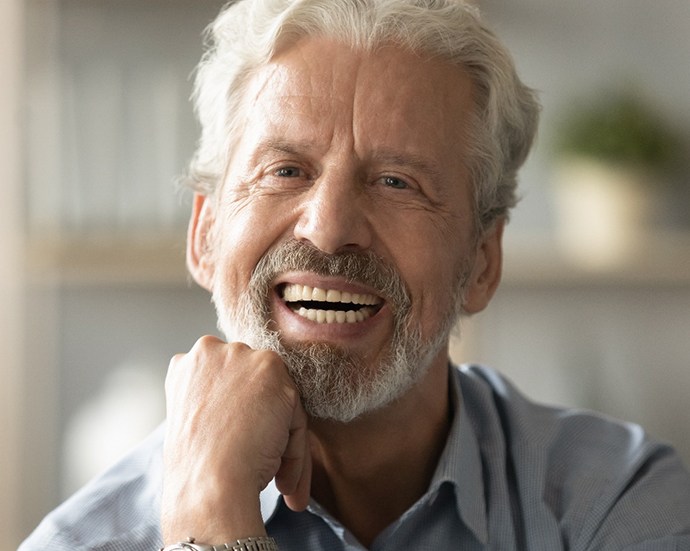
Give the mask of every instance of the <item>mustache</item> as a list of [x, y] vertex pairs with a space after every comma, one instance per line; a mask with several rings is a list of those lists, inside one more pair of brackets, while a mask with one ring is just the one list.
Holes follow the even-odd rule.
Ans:
[[333, 276], [342, 277], [350, 283], [368, 286], [394, 307], [394, 312], [402, 314], [407, 312], [411, 305], [410, 294], [399, 272], [394, 266], [372, 251], [345, 251], [333, 254], [325, 253], [307, 242], [298, 241], [293, 239], [280, 244], [267, 252], [258, 262], [250, 280], [249, 291], [254, 299], [260, 299], [262, 303], [267, 303], [267, 298], [274, 280], [282, 273], [290, 271], [308, 271], [323, 276]]

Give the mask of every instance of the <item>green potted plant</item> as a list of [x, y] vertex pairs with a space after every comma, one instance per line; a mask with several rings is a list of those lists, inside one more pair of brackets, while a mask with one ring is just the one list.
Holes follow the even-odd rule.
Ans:
[[678, 161], [680, 150], [680, 142], [675, 133], [669, 129], [659, 114], [637, 94], [623, 91], [605, 94], [581, 107], [570, 111], [559, 129], [557, 144], [557, 149], [561, 155], [584, 157], [597, 160], [603, 163], [654, 172], [661, 176]]
[[681, 157], [681, 141], [650, 105], [639, 96], [627, 90], [599, 94], [590, 101], [570, 110], [557, 129], [555, 144], [556, 160], [555, 164], [556, 200], [559, 234], [564, 252], [574, 259], [593, 267], [614, 267], [627, 260], [636, 252], [650, 231], [661, 196], [661, 189], [669, 179], [669, 175]]

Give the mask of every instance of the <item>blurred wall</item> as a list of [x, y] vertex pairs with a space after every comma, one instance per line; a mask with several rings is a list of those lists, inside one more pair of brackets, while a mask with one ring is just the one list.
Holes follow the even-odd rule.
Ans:
[[617, 417], [641, 423], [657, 437], [674, 443], [690, 463], [690, 435], [687, 430], [690, 387], [690, 179], [687, 171], [680, 175], [677, 188], [658, 187], [662, 213], [628, 263], [598, 272], [568, 262], [550, 239], [558, 222], [555, 217], [554, 144], [556, 125], [574, 104], [626, 85], [649, 101], [679, 135], [690, 135], [690, 3], [684, 0], [650, 3], [644, 0], [568, 2], [541, 0], [502, 1], [480, 0], [480, 8], [513, 53], [524, 80], [539, 91], [543, 105], [542, 124], [536, 147], [521, 175], [522, 199], [507, 230], [505, 280], [489, 310], [467, 323], [465, 351], [458, 344], [455, 356], [462, 360], [486, 362], [512, 377], [527, 394], [545, 402], [592, 408]]
[[203, 31], [224, 2], [215, 0], [25, 0], [26, 21], [15, 28], [26, 30], [25, 52], [15, 51], [17, 63], [22, 52], [25, 96], [13, 98], [12, 108], [21, 108], [26, 154], [15, 153], [25, 181], [13, 190], [20, 205], [11, 213], [23, 216], [21, 238], [26, 240], [26, 270], [18, 272], [26, 283], [26, 293], [15, 296], [32, 340], [26, 345], [23, 369], [12, 369], [12, 374], [30, 381], [17, 408], [24, 417], [18, 453], [22, 459], [18, 480], [21, 490], [11, 505], [16, 521], [12, 524], [21, 536], [26, 536], [47, 512], [130, 447], [164, 417], [162, 383], [169, 360], [174, 354], [188, 350], [199, 336], [216, 330], [213, 309], [206, 293], [188, 283], [184, 262], [185, 227], [191, 196], [180, 191], [176, 182], [190, 157], [198, 132], [188, 100], [191, 90], [191, 75], [202, 50]]
[[22, 75], [23, 3], [19, 0], [7, 0], [0, 3], [0, 73], [3, 83], [0, 87], [0, 203], [2, 207], [0, 218], [0, 349], [2, 353], [0, 364], [0, 437], [3, 443], [0, 458], [0, 524], [3, 537], [0, 544], [2, 550], [14, 549], [21, 535], [19, 511], [14, 507], [21, 490], [21, 439], [24, 420], [20, 413], [25, 386], [24, 374], [22, 369], [24, 328], [22, 309], [23, 279], [23, 237], [21, 169], [20, 156], [22, 140], [20, 102], [22, 90]]
[[512, 52], [523, 80], [538, 91], [543, 107], [540, 130], [536, 146], [521, 175], [523, 200], [513, 216], [511, 231], [551, 231], [554, 225], [552, 156], [556, 125], [573, 104], [606, 92], [612, 87], [629, 85], [653, 102], [678, 130], [688, 135], [690, 127], [690, 3], [685, 0], [666, 0], [662, 2], [649, 2], [645, 0], [589, 0], [574, 2], [556, 2], [549, 0], [480, 0], [478, 4], [487, 20]]
[[[131, 444], [120, 432], [100, 430], [100, 455], [87, 454], [82, 442], [92, 442], [98, 427], [126, 426], [134, 437], [162, 418], [160, 385], [170, 356], [188, 349], [199, 335], [215, 331], [213, 311], [206, 293], [187, 284], [183, 264], [184, 220], [189, 203], [175, 198], [171, 184], [189, 156], [197, 133], [185, 100], [190, 90], [187, 78], [200, 51], [200, 32], [222, 2], [169, 0], [28, 0], [29, 20], [27, 129], [30, 136], [26, 166], [31, 263], [25, 312], [28, 334], [41, 337], [28, 348], [25, 375], [33, 381], [30, 395], [23, 396], [31, 416], [23, 444], [25, 456], [19, 526], [24, 533], [83, 480]], [[576, 275], [567, 266], [550, 277], [542, 275], [561, 260], [549, 249], [554, 220], [549, 143], [552, 125], [563, 104], [611, 79], [635, 77], [684, 128], [689, 128], [690, 3], [685, 0], [650, 3], [646, 0], [569, 2], [484, 0], [477, 2], [511, 48], [526, 82], [540, 90], [545, 109], [539, 142], [522, 176], [524, 198], [508, 228], [506, 280], [489, 310], [464, 325], [464, 345], [453, 347], [454, 358], [489, 364], [507, 373], [528, 394], [543, 401], [586, 407], [647, 424], [653, 432], [676, 443], [690, 460], [685, 400], [690, 392], [687, 329], [690, 325], [690, 275], [670, 284], [646, 277], [642, 284], [614, 276]], [[128, 401], [121, 388], [137, 388], [136, 401], [151, 400], [137, 412], [141, 427], [117, 414]], [[156, 85], [150, 72], [165, 67], [163, 80]], [[131, 236], [148, 234], [153, 239], [139, 243]], [[687, 254], [677, 254], [679, 264], [688, 262]], [[149, 261], [163, 250], [164, 261]], [[122, 253], [129, 245], [137, 254]], [[120, 259], [107, 261], [106, 252]]]

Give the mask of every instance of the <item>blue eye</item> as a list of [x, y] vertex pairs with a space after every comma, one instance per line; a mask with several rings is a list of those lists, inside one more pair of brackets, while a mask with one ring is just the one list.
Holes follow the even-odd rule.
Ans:
[[276, 170], [275, 175], [279, 177], [286, 178], [295, 178], [300, 177], [302, 173], [300, 169], [296, 167], [284, 167]]
[[406, 182], [398, 178], [390, 176], [385, 176], [383, 180], [384, 185], [396, 189], [405, 189], [409, 186]]

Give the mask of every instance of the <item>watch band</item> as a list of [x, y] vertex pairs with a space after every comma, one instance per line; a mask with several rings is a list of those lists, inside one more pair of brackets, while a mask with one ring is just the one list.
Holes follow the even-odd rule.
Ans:
[[217, 545], [213, 545], [196, 543], [195, 538], [191, 537], [185, 542], [181, 542], [169, 545], [159, 551], [278, 551], [277, 544], [272, 537], [261, 536], [263, 537], [251, 537]]

